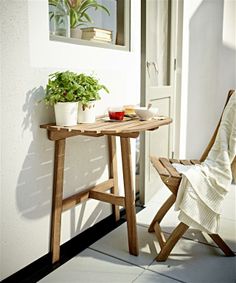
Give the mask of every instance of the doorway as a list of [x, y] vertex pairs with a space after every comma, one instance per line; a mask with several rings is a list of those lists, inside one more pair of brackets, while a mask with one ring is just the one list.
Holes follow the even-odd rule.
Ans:
[[182, 27], [183, 0], [141, 0], [141, 105], [144, 106], [150, 103], [155, 107], [159, 107], [159, 115], [172, 117], [173, 121], [171, 125], [162, 127], [157, 131], [145, 133], [140, 136], [140, 140], [139, 155], [140, 153], [138, 174], [140, 204], [146, 204], [162, 185], [161, 181], [150, 163], [150, 156], [154, 155], [165, 157], [176, 157], [178, 150], [177, 136], [179, 127], [178, 122], [179, 105], [178, 100], [180, 96], [181, 74]]

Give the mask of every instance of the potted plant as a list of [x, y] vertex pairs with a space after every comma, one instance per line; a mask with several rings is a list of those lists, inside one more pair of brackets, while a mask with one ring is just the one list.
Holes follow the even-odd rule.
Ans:
[[[100, 9], [107, 13], [109, 15], [110, 15], [109, 11], [104, 5], [100, 4], [99, 4], [97, 0], [64, 0], [67, 7], [68, 12], [69, 10], [70, 19], [71, 37], [77, 37], [81, 38], [81, 34], [80, 27], [87, 24], [93, 23], [93, 21], [87, 12], [89, 9], [93, 8], [96, 10]], [[59, 6], [58, 5], [59, 0], [49, 0], [49, 5], [51, 5], [55, 7]], [[53, 15], [51, 12], [50, 19], [52, 19]]]
[[99, 94], [101, 90], [103, 90], [109, 94], [109, 90], [104, 85], [99, 83], [98, 79], [94, 76], [92, 76], [86, 75], [82, 73], [78, 75], [78, 79], [77, 81], [81, 88], [78, 94], [79, 107], [78, 116], [78, 123], [90, 123], [95, 122], [95, 101], [99, 100], [101, 99], [100, 94]]
[[77, 83], [78, 74], [68, 71], [62, 72], [56, 72], [49, 75], [49, 79], [46, 88], [46, 94], [43, 100], [48, 105], [54, 106], [56, 122], [56, 125], [63, 126], [72, 126], [77, 124], [78, 114], [78, 102], [79, 98], [78, 94], [81, 90], [81, 86]]
[[46, 88], [46, 94], [43, 100], [48, 105], [53, 105], [55, 111], [56, 125], [63, 126], [72, 126], [78, 123], [90, 123], [95, 122], [95, 101], [101, 99], [99, 92], [103, 90], [108, 93], [109, 93], [108, 89], [103, 85], [99, 83], [98, 79], [93, 76], [86, 75], [82, 73], [80, 74], [68, 71], [62, 72], [56, 72], [49, 75], [49, 79]]

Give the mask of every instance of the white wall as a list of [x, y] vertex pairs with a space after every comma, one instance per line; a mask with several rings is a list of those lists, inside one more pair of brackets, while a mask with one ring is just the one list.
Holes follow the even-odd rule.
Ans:
[[185, 158], [199, 158], [207, 144], [215, 128], [218, 121], [229, 89], [236, 89], [236, 26], [235, 22], [236, 16], [236, 1], [232, 0], [189, 0], [184, 2], [183, 41], [183, 60], [182, 64], [183, 68], [182, 79], [181, 123], [180, 146], [180, 157]]
[[[47, 139], [45, 130], [39, 128], [40, 124], [49, 122], [54, 119], [52, 110], [37, 102], [44, 94], [43, 88], [46, 84], [49, 73], [59, 70], [69, 70], [90, 73], [94, 71], [100, 79], [110, 90], [110, 95], [104, 94], [98, 108], [97, 114], [102, 114], [109, 104], [119, 103], [126, 104], [139, 102], [140, 72], [140, 1], [131, 1], [131, 52], [82, 46], [48, 41], [48, 13], [47, 0], [17, 0], [13, 1], [1, 0], [0, 5], [1, 31], [1, 93], [5, 95], [1, 105], [1, 194], [1, 243], [0, 264], [1, 280], [49, 252], [49, 234], [52, 186], [53, 155], [54, 145]], [[104, 138], [95, 139], [86, 137], [75, 137], [68, 140], [67, 145], [65, 171], [65, 195], [67, 196], [92, 184], [105, 180], [107, 176], [107, 145]], [[62, 243], [68, 240], [88, 227], [110, 214], [110, 205], [88, 200], [88, 202], [63, 214], [62, 227]]]

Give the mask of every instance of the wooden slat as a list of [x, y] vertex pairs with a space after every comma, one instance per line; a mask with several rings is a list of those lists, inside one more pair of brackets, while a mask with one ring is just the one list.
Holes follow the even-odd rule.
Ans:
[[53, 188], [53, 192], [52, 213], [51, 234], [50, 238], [51, 242], [50, 243], [52, 255], [52, 263], [54, 263], [58, 261], [60, 257], [60, 246], [61, 224], [62, 203], [63, 193], [63, 186], [64, 170], [65, 148], [65, 141], [64, 139], [55, 142], [55, 150], [54, 167]]
[[148, 232], [153, 232], [154, 230], [154, 226], [157, 221], [160, 225], [160, 223], [163, 218], [172, 206], [174, 203], [176, 199], [176, 196], [173, 194], [170, 195], [170, 196], [161, 207], [156, 214], [151, 223], [148, 229]]
[[40, 128], [47, 129], [49, 129], [55, 125], [55, 123], [47, 123], [49, 124], [44, 124], [40, 125]]
[[104, 130], [105, 129], [113, 129], [115, 127], [117, 129], [129, 127], [131, 125], [133, 125], [135, 120], [129, 120], [127, 121], [110, 122], [107, 122], [103, 123]]
[[103, 192], [113, 187], [114, 186], [114, 182], [113, 179], [109, 179], [109, 180], [95, 186], [89, 188], [83, 191], [68, 197], [64, 199], [62, 203], [63, 205], [63, 211], [64, 211], [73, 207], [82, 202], [87, 200], [89, 197], [89, 191], [92, 190], [99, 192]]
[[178, 188], [181, 181], [182, 176], [178, 177], [165, 177], [161, 175], [160, 175], [162, 180], [164, 183], [170, 190], [174, 195], [177, 195]]
[[115, 179], [111, 178], [110, 179], [101, 183], [96, 185], [93, 187], [88, 190], [90, 190], [98, 192], [104, 192], [108, 190], [114, 186], [114, 180]]
[[165, 236], [164, 235], [158, 222], [156, 222], [154, 226], [155, 235], [156, 235], [158, 241], [161, 248], [163, 248], [166, 242]]
[[180, 163], [184, 165], [193, 165], [202, 163], [200, 161], [195, 159], [191, 160], [184, 160], [174, 159], [170, 159], [168, 160], [172, 163]]
[[137, 231], [135, 206], [134, 191], [133, 181], [132, 168], [132, 161], [131, 156], [130, 139], [128, 138], [120, 138], [121, 146], [122, 165], [124, 185], [125, 197], [125, 204], [127, 223], [128, 236], [129, 250], [130, 254], [138, 256], [137, 255], [139, 254], [138, 243], [138, 238]]
[[218, 234], [208, 234], [212, 239], [225, 254], [227, 256], [236, 256], [236, 255], [224, 241]]
[[101, 201], [110, 203], [117, 206], [125, 206], [124, 203], [124, 197], [102, 192], [92, 191], [90, 191], [89, 194], [89, 198], [95, 199]]
[[200, 164], [202, 163], [198, 160], [193, 159], [195, 160], [190, 160], [190, 161], [193, 165]]
[[[133, 122], [131, 119], [130, 121], [118, 122], [104, 122], [98, 125], [95, 123], [93, 127], [93, 130], [96, 130], [97, 133], [99, 133], [113, 130], [113, 132], [117, 133], [121, 131], [129, 125], [134, 123]], [[85, 132], [90, 132], [91, 130], [91, 128], [89, 128], [85, 130], [87, 131]]]
[[159, 158], [159, 159], [166, 169], [167, 169], [171, 176], [178, 178], [180, 178], [180, 175], [178, 171], [173, 167], [167, 158]]
[[68, 132], [70, 131], [57, 131], [49, 130], [48, 133], [48, 139], [54, 141], [64, 139], [70, 137], [81, 135], [89, 136], [94, 137], [104, 136], [102, 135], [104, 134], [95, 134], [89, 133], [91, 134], [81, 132], [79, 131], [73, 131], [75, 130]]
[[180, 160], [178, 159], [170, 159], [168, 160], [172, 163], [180, 163]]
[[216, 128], [210, 141], [203, 153], [200, 159], [201, 162], [205, 160], [215, 141], [218, 131], [220, 125], [224, 110], [231, 96], [231, 95], [235, 95], [235, 90], [232, 89], [231, 91], [230, 89], [227, 95], [226, 103], [225, 103], [223, 111], [221, 115], [221, 117]]
[[[113, 178], [114, 182], [114, 184], [112, 188], [111, 189], [111, 193], [117, 195], [119, 194], [118, 183], [118, 178], [117, 159], [116, 142], [116, 138], [113, 136], [108, 136], [108, 140], [109, 156], [109, 167], [108, 165], [109, 171], [109, 178]], [[119, 206], [114, 205], [112, 206], [114, 217], [115, 215], [115, 219], [117, 222], [120, 218], [120, 215]]]
[[165, 261], [168, 257], [170, 253], [174, 247], [175, 245], [178, 241], [183, 235], [187, 230], [190, 227], [185, 224], [181, 222], [179, 224], [170, 235], [161, 251], [156, 258], [157, 261]]
[[[159, 127], [162, 123], [162, 121], [143, 121], [135, 120], [131, 120], [128, 122], [122, 123], [116, 122], [112, 123], [112, 125], [108, 127], [105, 127], [99, 131], [105, 134], [109, 132], [110, 133], [124, 133], [139, 132], [144, 131], [149, 129], [153, 129]], [[165, 120], [163, 123], [164, 124]]]
[[[96, 133], [97, 132], [95, 128], [94, 130], [94, 124], [92, 123], [85, 123], [83, 124], [78, 124], [74, 126], [70, 126], [65, 128], [66, 130], [71, 131], [76, 131], [83, 132], [88, 129], [90, 129], [91, 134], [92, 133]], [[101, 124], [103, 123], [98, 122], [97, 124], [96, 122], [96, 127], [98, 127], [100, 123]], [[63, 127], [62, 129], [64, 129]]]
[[159, 174], [165, 176], [169, 177], [170, 175], [169, 173], [159, 160], [157, 157], [153, 156], [150, 157], [151, 162], [156, 170], [157, 170]]
[[137, 138], [139, 136], [139, 132], [126, 133], [122, 132], [115, 132], [112, 130], [108, 130], [104, 131], [101, 131], [102, 136], [103, 135], [114, 136], [122, 137], [133, 138]]
[[189, 161], [191, 160], [180, 160], [180, 163], [184, 165], [191, 165], [193, 164]]
[[[39, 126], [42, 128], [45, 128], [52, 131], [65, 131], [69, 132], [72, 131], [83, 132], [85, 128], [86, 129], [88, 129], [92, 126], [91, 131], [93, 130], [94, 123], [88, 124], [90, 123], [84, 124], [79, 124], [72, 126], [58, 126], [54, 124], [51, 123], [49, 124]], [[97, 126], [101, 123], [96, 123], [96, 127], [99, 127]]]
[[124, 132], [130, 132], [137, 131], [141, 132], [147, 130], [149, 130], [157, 128], [161, 126], [170, 124], [172, 121], [173, 120], [169, 118], [164, 120], [160, 120], [142, 121], [138, 121], [141, 122], [133, 126], [128, 128], [129, 129], [124, 129]]
[[79, 193], [72, 195], [74, 196], [67, 197], [67, 198], [63, 200], [63, 211], [65, 211], [71, 208], [72, 208], [78, 204], [85, 201], [89, 199], [89, 190], [84, 190], [86, 191], [80, 192]]

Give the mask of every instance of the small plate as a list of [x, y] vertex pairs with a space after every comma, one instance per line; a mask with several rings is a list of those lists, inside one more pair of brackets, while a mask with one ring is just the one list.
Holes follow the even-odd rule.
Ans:
[[137, 118], [139, 117], [135, 114], [126, 114], [123, 116], [130, 118], [135, 119], [133, 118]]
[[129, 117], [124, 117], [123, 120], [119, 120], [111, 119], [108, 117], [103, 117], [102, 120], [106, 122], [123, 122], [131, 120], [131, 118]]

